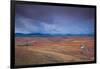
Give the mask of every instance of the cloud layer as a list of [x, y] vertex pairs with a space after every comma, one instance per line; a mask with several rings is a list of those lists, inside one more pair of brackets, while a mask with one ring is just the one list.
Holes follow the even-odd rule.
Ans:
[[15, 33], [26, 33], [24, 34], [31, 33], [39, 33], [54, 34], [93, 34], [94, 32], [94, 8], [87, 8], [71, 7], [65, 7], [55, 6], [51, 6], [35, 5], [29, 5], [23, 4], [25, 5], [16, 5], [16, 9], [15, 24]]

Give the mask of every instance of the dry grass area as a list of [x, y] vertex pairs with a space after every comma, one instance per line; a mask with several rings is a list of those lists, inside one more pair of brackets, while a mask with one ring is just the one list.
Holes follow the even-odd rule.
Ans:
[[[94, 59], [94, 39], [91, 37], [16, 37], [15, 44], [16, 42], [15, 51], [15, 63], [16, 67], [18, 65], [22, 65], [43, 64], [58, 63], [74, 62], [78, 62], [83, 61], [81, 62], [89, 61], [93, 61]], [[87, 52], [85, 52], [79, 47], [83, 44], [85, 44], [87, 47], [89, 51]]]

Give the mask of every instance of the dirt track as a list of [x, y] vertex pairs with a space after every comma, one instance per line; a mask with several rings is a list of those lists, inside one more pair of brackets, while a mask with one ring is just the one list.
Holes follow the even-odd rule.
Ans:
[[[88, 61], [93, 61], [94, 59], [93, 54], [94, 56], [94, 42], [93, 38], [87, 37], [89, 38], [85, 37], [87, 38], [83, 37], [79, 37], [69, 38], [65, 37], [67, 38], [63, 37], [65, 38], [60, 37], [54, 38], [27, 38], [29, 37], [25, 38], [24, 37], [22, 38], [18, 38], [20, 37], [16, 38], [16, 43], [20, 42], [24, 43], [22, 42], [25, 41], [23, 42], [28, 41], [32, 42], [32, 46], [15, 46], [15, 65], [22, 65], [43, 64], [57, 63], [68, 62], [73, 62]], [[80, 45], [84, 43], [86, 45], [89, 50], [89, 53], [88, 54], [84, 54], [82, 50], [80, 49]]]

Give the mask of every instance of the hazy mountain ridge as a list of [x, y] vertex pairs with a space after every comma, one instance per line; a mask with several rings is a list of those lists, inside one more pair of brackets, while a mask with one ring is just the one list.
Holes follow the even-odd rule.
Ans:
[[21, 33], [15, 33], [16, 36], [95, 36], [92, 34], [50, 34], [38, 33], [31, 33], [27, 34]]

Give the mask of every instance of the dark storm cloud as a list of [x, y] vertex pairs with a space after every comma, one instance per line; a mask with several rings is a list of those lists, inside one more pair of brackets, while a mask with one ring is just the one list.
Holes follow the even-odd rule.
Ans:
[[70, 34], [68, 33], [73, 34], [93, 34], [94, 32], [94, 9], [92, 8], [87, 8], [71, 7], [65, 7], [55, 6], [51, 6], [35, 5], [29, 5], [23, 4], [25, 5], [16, 5], [16, 9], [15, 24], [15, 32], [18, 33], [42, 33], [57, 34]]

